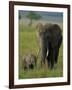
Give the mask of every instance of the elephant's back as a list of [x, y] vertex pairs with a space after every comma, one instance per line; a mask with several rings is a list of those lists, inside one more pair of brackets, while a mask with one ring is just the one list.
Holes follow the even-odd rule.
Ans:
[[62, 34], [62, 31], [59, 25], [55, 24], [54, 24], [50, 26], [49, 27], [46, 32], [50, 33], [51, 36], [56, 37], [57, 35], [57, 37]]

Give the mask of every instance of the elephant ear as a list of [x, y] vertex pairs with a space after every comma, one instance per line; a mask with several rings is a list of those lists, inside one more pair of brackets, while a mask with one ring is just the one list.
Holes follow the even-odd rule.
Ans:
[[43, 28], [44, 27], [42, 23], [38, 23], [36, 26], [36, 28], [38, 32], [42, 32]]
[[40, 37], [38, 38], [42, 37], [42, 36], [44, 32], [44, 27], [42, 23], [38, 23], [36, 26], [37, 32], [37, 37]]
[[60, 25], [54, 24], [51, 29], [52, 36], [51, 39], [51, 44], [53, 49], [54, 47], [58, 46], [59, 43], [61, 38], [62, 38], [62, 32], [60, 27], [58, 26]]
[[60, 45], [62, 41], [62, 35], [60, 34], [55, 37], [51, 39], [51, 44], [52, 48], [55, 48], [56, 46], [60, 46]]

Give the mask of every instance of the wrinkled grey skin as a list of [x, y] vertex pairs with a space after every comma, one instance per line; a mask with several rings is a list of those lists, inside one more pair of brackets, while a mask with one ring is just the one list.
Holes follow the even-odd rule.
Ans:
[[48, 24], [42, 25], [40, 22], [37, 26], [38, 31], [37, 36], [40, 42], [40, 46], [41, 56], [41, 63], [44, 64], [45, 64], [45, 59], [47, 59], [48, 65], [49, 68], [50, 66], [51, 70], [54, 66], [54, 63], [55, 65], [58, 61], [59, 48], [60, 48], [62, 41], [62, 34], [60, 26], [56, 24]]
[[33, 69], [36, 65], [36, 56], [32, 54], [29, 54], [25, 56], [23, 60], [23, 63], [24, 69]]

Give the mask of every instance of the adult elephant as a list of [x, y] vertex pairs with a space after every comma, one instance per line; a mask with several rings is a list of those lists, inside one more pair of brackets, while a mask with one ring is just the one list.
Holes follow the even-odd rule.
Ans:
[[62, 41], [62, 32], [60, 26], [56, 24], [48, 24], [42, 25], [40, 22], [37, 26], [38, 31], [37, 34], [38, 37], [40, 42], [40, 46], [41, 56], [41, 60], [42, 64], [45, 64], [45, 59], [47, 59], [48, 65], [49, 68], [50, 66], [51, 70], [54, 66], [54, 64], [58, 62], [59, 49], [61, 45]]

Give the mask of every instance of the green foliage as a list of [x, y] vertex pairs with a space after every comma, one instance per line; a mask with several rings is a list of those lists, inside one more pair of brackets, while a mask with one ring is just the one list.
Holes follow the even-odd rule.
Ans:
[[33, 25], [32, 24], [32, 20], [37, 20], [41, 18], [41, 16], [32, 11], [30, 11], [27, 16], [27, 18], [29, 18], [30, 19], [29, 26]]
[[30, 11], [27, 16], [27, 18], [37, 20], [41, 18], [41, 16], [32, 11]]

